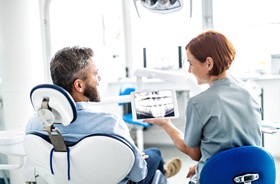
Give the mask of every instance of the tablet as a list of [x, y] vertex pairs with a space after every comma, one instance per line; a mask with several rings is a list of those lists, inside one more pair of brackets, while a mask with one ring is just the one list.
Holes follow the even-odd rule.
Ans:
[[143, 91], [131, 92], [131, 106], [133, 119], [134, 121], [146, 119], [157, 118], [175, 118], [179, 117], [178, 107], [177, 102], [176, 94], [175, 90], [147, 90]]

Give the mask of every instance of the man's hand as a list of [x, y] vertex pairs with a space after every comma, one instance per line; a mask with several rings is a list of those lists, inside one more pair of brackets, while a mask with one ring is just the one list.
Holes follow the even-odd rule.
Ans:
[[192, 166], [189, 168], [189, 171], [187, 175], [187, 178], [189, 178], [195, 174], [197, 172], [195, 171], [196, 165]]
[[147, 159], [149, 156], [150, 155], [146, 155], [143, 151], [141, 154], [143, 159]]

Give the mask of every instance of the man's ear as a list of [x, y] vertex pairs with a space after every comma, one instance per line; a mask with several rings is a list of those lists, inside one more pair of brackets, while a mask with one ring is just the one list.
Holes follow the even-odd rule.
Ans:
[[206, 60], [207, 65], [208, 69], [208, 71], [212, 70], [213, 66], [214, 66], [214, 62], [212, 58], [211, 57], [207, 57]]
[[73, 82], [73, 86], [74, 90], [75, 90], [80, 93], [83, 93], [84, 85], [83, 81], [79, 79], [77, 79]]

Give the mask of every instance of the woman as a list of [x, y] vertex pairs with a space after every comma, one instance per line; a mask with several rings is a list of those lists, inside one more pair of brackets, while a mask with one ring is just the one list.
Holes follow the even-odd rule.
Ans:
[[190, 183], [200, 184], [199, 179], [200, 173], [207, 159], [213, 155], [223, 150], [240, 146], [248, 145], [261, 146], [261, 131], [260, 127], [261, 119], [261, 109], [259, 105], [245, 88], [229, 76], [228, 72], [236, 53], [232, 43], [222, 34], [213, 30], [209, 30], [200, 34], [189, 42], [185, 47], [186, 51], [187, 59], [189, 66], [188, 72], [193, 74], [199, 84], [209, 84], [209, 88], [203, 92], [195, 96], [188, 99], [185, 113], [186, 119], [186, 125], [184, 134], [173, 125], [170, 119], [150, 119], [145, 121], [162, 127], [169, 135], [179, 150], [180, 150], [198, 162], [196, 166], [191, 167], [187, 177], [191, 177]]

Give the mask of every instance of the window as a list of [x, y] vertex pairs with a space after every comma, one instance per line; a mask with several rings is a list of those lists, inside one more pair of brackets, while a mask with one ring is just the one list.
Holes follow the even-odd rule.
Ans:
[[[178, 47], [181, 46], [183, 51], [185, 46], [190, 39], [198, 34], [202, 30], [201, 15], [201, 1], [193, 1], [192, 16], [190, 19], [190, 6], [189, 1], [183, 1], [183, 7], [181, 11], [168, 14], [159, 14], [151, 12], [143, 7], [139, 1], [136, 1], [139, 12], [140, 18], [139, 18], [136, 10], [133, 1], [130, 1], [130, 9], [131, 31], [133, 66], [129, 69], [133, 70], [144, 67], [143, 48], [146, 48], [147, 62], [147, 67], [162, 69], [178, 69]], [[183, 58], [186, 52], [182, 52]]]
[[[49, 11], [50, 23], [51, 57], [58, 50], [66, 46], [72, 46], [77, 45], [90, 47], [95, 50], [95, 56], [103, 81], [115, 81], [126, 76], [132, 76], [134, 70], [140, 67], [142, 68], [144, 63], [143, 59], [143, 48], [146, 48], [147, 58], [147, 67], [162, 69], [178, 69], [179, 65], [179, 46], [182, 50], [182, 57], [185, 56], [184, 48], [187, 42], [194, 36], [202, 30], [201, 13], [201, 1], [193, 1], [192, 10], [192, 17], [190, 17], [190, 1], [184, 1], [181, 11], [168, 14], [158, 14], [151, 12], [143, 7], [139, 1], [136, 1], [140, 15], [140, 19], [132, 1], [112, 0], [101, 1], [89, 0], [57, 0], [51, 2]], [[108, 71], [108, 66], [117, 70], [109, 75], [101, 73]], [[129, 72], [125, 72], [128, 68]]]
[[[120, 77], [125, 77], [125, 68], [123, 43], [122, 10], [122, 4], [121, 0], [106, 0], [102, 1], [90, 0], [57, 0], [51, 2], [49, 11], [50, 21], [50, 26], [51, 56], [53, 56], [57, 50], [67, 46], [80, 46], [91, 47], [95, 53], [94, 57], [102, 77], [103, 84], [107, 82], [105, 81], [115, 80]], [[108, 75], [108, 71], [110, 71], [114, 68], [114, 72]]]
[[271, 68], [271, 55], [280, 53], [280, 38], [279, 34], [280, 30], [280, 10], [279, 12], [280, 0], [213, 0], [213, 19], [214, 29], [224, 33], [233, 43], [237, 52], [236, 58], [233, 64], [233, 70], [235, 71], [249, 73], [253, 72], [264, 73], [270, 72]]

